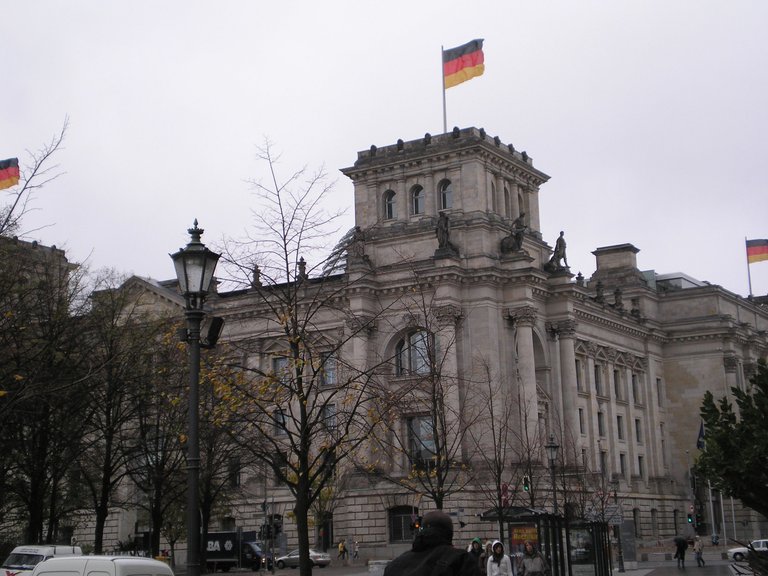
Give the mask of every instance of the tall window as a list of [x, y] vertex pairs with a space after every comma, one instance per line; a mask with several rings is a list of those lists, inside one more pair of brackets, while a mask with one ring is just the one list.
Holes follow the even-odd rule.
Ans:
[[642, 478], [646, 477], [645, 476], [645, 468], [644, 459], [643, 455], [638, 455], [638, 475]]
[[584, 409], [579, 407], [578, 412], [578, 418], [579, 424], [580, 434], [584, 434], [586, 433], [585, 426], [585, 422]]
[[287, 421], [285, 413], [281, 408], [277, 408], [273, 413], [273, 418], [275, 433], [276, 437], [277, 436], [287, 435], [286, 425], [287, 427]]
[[321, 354], [322, 364], [320, 374], [320, 382], [322, 386], [335, 386], [337, 383], [337, 361], [335, 355], [330, 352], [325, 352]]
[[389, 540], [391, 543], [404, 542], [411, 542], [413, 539], [413, 533], [411, 526], [415, 518], [418, 514], [418, 509], [410, 506], [397, 506], [389, 509], [388, 513], [389, 533]]
[[329, 403], [322, 406], [321, 413], [320, 417], [324, 428], [326, 432], [333, 433], [336, 429], [337, 423], [336, 416], [337, 412], [335, 404]]
[[581, 360], [577, 359], [575, 361], [576, 385], [577, 391], [583, 391], [582, 369], [582, 365]]
[[431, 418], [427, 416], [415, 416], [407, 419], [408, 433], [409, 458], [416, 466], [427, 465], [435, 454], [435, 443], [433, 425]]
[[240, 459], [236, 457], [232, 457], [228, 462], [228, 483], [230, 487], [235, 487], [240, 486], [241, 482], [241, 473], [242, 467]]
[[617, 418], [617, 429], [618, 439], [620, 440], [624, 440], [624, 419], [622, 415], [617, 415], [616, 420]]
[[439, 186], [440, 198], [440, 210], [451, 209], [453, 206], [453, 192], [451, 182], [450, 180], [442, 180]]
[[641, 404], [642, 400], [639, 387], [639, 382], [637, 374], [633, 373], [631, 377], [632, 392], [633, 400], [634, 404]]
[[635, 429], [636, 441], [639, 445], [643, 443], [643, 438], [641, 420], [639, 419], [635, 419]]
[[619, 458], [620, 476], [622, 477], [626, 477], [626, 454], [622, 453], [619, 454]]
[[600, 437], [604, 437], [605, 435], [605, 417], [603, 412], [598, 412], [597, 417], [598, 429], [598, 433]]
[[599, 364], [595, 364], [594, 369], [594, 374], [595, 394], [603, 396], [602, 373], [602, 366]]
[[663, 406], [663, 390], [662, 379], [660, 378], [656, 378], [656, 382], [657, 402], [658, 406], [661, 407]]
[[614, 392], [615, 400], [623, 400], [622, 390], [622, 386], [620, 370], [614, 368], [613, 372]]
[[429, 354], [429, 339], [427, 331], [415, 331], [406, 336], [405, 338], [399, 341], [396, 347], [396, 373], [401, 376], [412, 374], [428, 374], [430, 369]]
[[289, 362], [287, 357], [282, 356], [278, 357], [272, 357], [272, 370], [278, 380], [282, 383], [286, 384], [290, 381], [289, 366]]
[[389, 220], [396, 219], [397, 215], [396, 210], [396, 193], [392, 190], [387, 190], [384, 194], [384, 219]]
[[423, 188], [419, 185], [417, 185], [412, 188], [411, 192], [412, 206], [412, 214], [415, 215], [423, 214], [425, 210], [425, 196]]

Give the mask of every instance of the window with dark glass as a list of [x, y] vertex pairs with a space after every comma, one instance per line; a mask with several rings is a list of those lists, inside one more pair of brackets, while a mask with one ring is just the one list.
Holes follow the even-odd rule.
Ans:
[[429, 464], [435, 454], [435, 442], [433, 424], [432, 419], [428, 416], [416, 416], [407, 418], [409, 458], [414, 465], [421, 467]]
[[412, 526], [419, 513], [417, 508], [409, 506], [396, 506], [388, 510], [389, 538], [390, 543], [405, 542], [411, 543], [413, 539], [413, 531]]
[[451, 209], [453, 205], [453, 194], [452, 185], [450, 180], [443, 180], [440, 184], [439, 188], [440, 194], [440, 204], [441, 210], [447, 209]]
[[424, 331], [414, 331], [398, 342], [395, 355], [397, 375], [402, 376], [410, 374], [428, 374], [430, 366], [429, 357], [429, 340], [428, 333]]
[[412, 207], [412, 214], [415, 215], [423, 214], [425, 210], [425, 196], [423, 188], [418, 185], [413, 187], [411, 191]]
[[335, 386], [337, 383], [337, 361], [335, 355], [329, 351], [321, 354], [322, 362], [320, 373], [320, 382], [322, 386]]
[[384, 219], [387, 220], [395, 219], [397, 217], [396, 208], [396, 193], [392, 190], [387, 190], [384, 194]]

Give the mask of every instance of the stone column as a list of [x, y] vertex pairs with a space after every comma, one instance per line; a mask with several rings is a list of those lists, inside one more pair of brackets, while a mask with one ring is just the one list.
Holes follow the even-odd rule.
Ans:
[[511, 202], [512, 210], [511, 218], [516, 219], [520, 215], [522, 207], [520, 206], [519, 199], [519, 185], [515, 182], [511, 182], [510, 185]]
[[574, 440], [574, 446], [579, 445], [580, 431], [578, 417], [575, 342], [576, 321], [571, 319], [557, 322], [557, 328], [559, 340], [561, 383], [561, 392], [563, 404], [562, 422], [565, 429], [565, 433], [570, 435]]
[[[376, 330], [376, 323], [373, 317], [358, 312], [353, 318], [347, 320], [346, 329], [351, 336], [347, 342], [345, 352], [348, 352], [348, 357], [344, 359], [355, 369], [363, 370], [372, 365], [369, 361], [369, 354], [373, 347], [371, 340]], [[370, 464], [375, 465], [382, 455], [378, 453], [376, 443], [371, 439], [360, 448], [360, 457]], [[345, 376], [341, 365], [337, 365], [337, 380], [342, 383]], [[367, 404], [361, 408], [361, 413], [368, 408]]]
[[446, 427], [449, 438], [445, 439], [447, 446], [458, 446], [457, 441], [462, 427], [461, 416], [462, 408], [459, 394], [458, 353], [457, 327], [461, 320], [462, 316], [460, 307], [452, 304], [434, 306], [433, 312], [437, 321], [438, 332], [435, 349], [440, 377], [440, 384], [443, 394], [443, 401], [445, 405]]
[[514, 330], [514, 355], [516, 360], [519, 383], [517, 393], [521, 416], [521, 425], [527, 432], [528, 439], [532, 442], [537, 438], [538, 414], [538, 401], [536, 385], [535, 359], [533, 341], [533, 329], [537, 316], [537, 309], [531, 306], [527, 306], [508, 310], [507, 315]]

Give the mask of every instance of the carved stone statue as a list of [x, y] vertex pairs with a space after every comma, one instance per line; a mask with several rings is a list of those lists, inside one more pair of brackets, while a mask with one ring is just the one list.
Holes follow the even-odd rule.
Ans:
[[518, 251], [522, 249], [522, 244], [525, 231], [528, 228], [524, 221], [525, 213], [521, 213], [511, 224], [510, 234], [506, 237], [502, 239], [501, 246], [501, 252], [506, 253]]
[[561, 231], [555, 245], [554, 251], [549, 261], [545, 264], [544, 269], [551, 272], [569, 269], [566, 253], [566, 243], [563, 230]]
[[450, 224], [448, 216], [445, 212], [440, 212], [437, 223], [436, 231], [436, 235], [438, 242], [438, 248], [450, 248]]

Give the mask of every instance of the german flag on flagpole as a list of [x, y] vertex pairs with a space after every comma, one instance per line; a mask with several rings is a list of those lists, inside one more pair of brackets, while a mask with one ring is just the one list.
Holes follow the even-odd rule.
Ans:
[[19, 176], [20, 176], [17, 157], [12, 159], [0, 160], [0, 190], [14, 186], [19, 182]]
[[466, 81], [472, 78], [482, 75], [484, 71], [484, 66], [483, 39], [475, 39], [463, 45], [442, 51], [443, 66], [444, 88], [450, 88]]
[[746, 240], [746, 248], [748, 263], [750, 264], [766, 260], [768, 260], [768, 239], [756, 239], [752, 240]]

